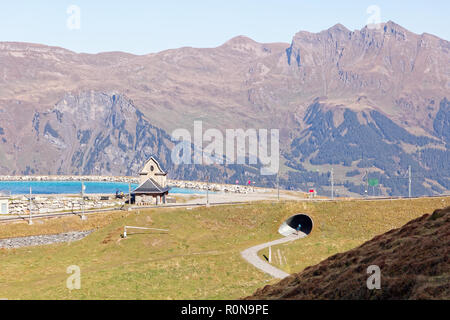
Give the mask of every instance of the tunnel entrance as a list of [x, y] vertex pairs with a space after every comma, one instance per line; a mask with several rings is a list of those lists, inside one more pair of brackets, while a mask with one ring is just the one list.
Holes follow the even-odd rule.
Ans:
[[297, 229], [297, 228], [300, 224], [300, 232], [302, 232], [308, 235], [310, 234], [313, 228], [313, 221], [308, 215], [304, 214], [297, 214], [287, 219], [280, 227], [278, 231], [278, 232], [284, 236], [288, 236], [296, 233]]

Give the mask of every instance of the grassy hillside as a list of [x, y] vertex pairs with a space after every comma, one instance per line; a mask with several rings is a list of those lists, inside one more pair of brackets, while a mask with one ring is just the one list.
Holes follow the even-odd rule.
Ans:
[[[360, 300], [403, 300], [407, 299], [416, 300], [450, 300], [450, 266], [448, 262], [448, 250], [450, 246], [450, 205], [449, 207], [435, 210], [432, 214], [428, 213], [416, 219], [412, 220], [400, 228], [394, 229], [377, 236], [354, 249], [334, 255], [315, 265], [310, 266], [299, 273], [295, 273], [274, 285], [268, 285], [260, 289], [247, 299], [276, 299], [315, 300], [319, 299]], [[373, 272], [375, 268], [370, 271], [369, 266], [379, 266], [380, 275], [379, 290], [373, 290], [369, 288], [368, 272]]]
[[[273, 265], [289, 273], [298, 272], [309, 266], [313, 265], [338, 252], [344, 252], [354, 248], [380, 234], [403, 225], [409, 221], [426, 213], [431, 213], [437, 208], [444, 208], [450, 204], [450, 197], [435, 199], [399, 200], [385, 201], [357, 201], [310, 203], [299, 204], [299, 212], [307, 213], [314, 220], [314, 228], [312, 233], [306, 238], [299, 241], [272, 247], [272, 254], [277, 253], [272, 262]], [[260, 251], [260, 256], [268, 254], [268, 249]], [[278, 249], [282, 257], [282, 264], [278, 257]]]
[[[240, 256], [240, 251], [248, 247], [281, 237], [277, 234], [278, 225], [292, 214], [300, 212], [308, 213], [313, 217], [316, 227], [310, 237], [280, 248], [288, 263], [282, 267], [289, 271], [299, 272], [306, 266], [317, 263], [329, 256], [352, 248], [381, 233], [404, 224], [408, 221], [434, 209], [450, 205], [450, 198], [374, 202], [306, 203], [297, 202], [277, 203], [259, 203], [248, 205], [214, 207], [189, 210], [183, 209], [163, 209], [101, 215], [97, 217], [90, 216], [88, 222], [81, 222], [77, 217], [54, 219], [31, 227], [23, 223], [11, 225], [0, 225], [0, 238], [34, 234], [61, 232], [70, 230], [97, 229], [94, 233], [80, 242], [10, 250], [0, 250], [0, 298], [19, 299], [234, 299], [251, 294], [258, 288], [275, 281], [245, 262]], [[124, 225], [148, 226], [171, 229], [169, 234], [141, 232], [131, 235], [126, 239], [120, 238]], [[67, 268], [71, 265], [78, 265], [81, 269], [81, 290], [70, 291], [66, 288]]]

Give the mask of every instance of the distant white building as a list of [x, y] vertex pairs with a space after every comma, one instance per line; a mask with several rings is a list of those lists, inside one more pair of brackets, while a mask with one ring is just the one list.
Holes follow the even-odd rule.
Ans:
[[4, 196], [1, 192], [0, 194], [0, 214], [8, 214], [9, 212], [9, 196], [5, 195]]

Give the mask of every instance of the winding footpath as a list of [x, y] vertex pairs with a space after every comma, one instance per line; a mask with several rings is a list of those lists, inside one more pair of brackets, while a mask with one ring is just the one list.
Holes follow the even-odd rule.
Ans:
[[273, 266], [267, 262], [263, 260], [258, 257], [258, 252], [263, 249], [273, 246], [297, 240], [306, 237], [306, 234], [300, 232], [299, 236], [294, 234], [280, 239], [265, 243], [249, 248], [241, 252], [241, 256], [248, 262], [260, 270], [272, 276], [272, 277], [282, 279], [287, 277], [291, 275]]

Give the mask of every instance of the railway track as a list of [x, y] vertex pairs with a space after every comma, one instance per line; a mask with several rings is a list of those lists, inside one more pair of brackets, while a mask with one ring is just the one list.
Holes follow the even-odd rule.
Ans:
[[[204, 203], [188, 204], [173, 204], [154, 206], [136, 206], [127, 208], [123, 207], [119, 208], [110, 208], [90, 210], [81, 211], [61, 212], [50, 213], [46, 214], [32, 215], [32, 220], [39, 219], [55, 218], [59, 217], [72, 216], [76, 216], [89, 215], [107, 212], [116, 212], [133, 211], [141, 209], [149, 209], [176, 208], [183, 208], [209, 206], [248, 204], [252, 202], [223, 202], [221, 203], [212, 203], [208, 205]], [[0, 223], [3, 223], [19, 221], [29, 221], [29, 215], [21, 215], [23, 216], [5, 217], [0, 217]]]
[[[133, 211], [141, 209], [183, 208], [196, 207], [216, 206], [245, 204], [249, 204], [256, 201], [240, 201], [238, 202], [221, 202], [206, 204], [207, 203], [185, 204], [170, 204], [155, 206], [135, 206], [127, 208], [123, 207], [119, 208], [110, 208], [90, 210], [85, 210], [83, 215], [89, 215], [107, 212]], [[284, 201], [330, 202], [347, 201], [364, 201], [409, 200], [429, 198], [443, 198], [450, 197], [450, 195], [444, 195], [442, 196], [408, 197], [385, 197], [353, 198], [321, 199], [310, 199], [288, 200], [281, 200]], [[72, 211], [70, 212], [60, 212], [45, 214], [33, 215], [31, 219], [41, 219], [54, 218], [68, 216], [82, 216], [83, 212], [81, 211]], [[5, 223], [19, 221], [29, 221], [29, 215], [23, 215], [25, 216], [4, 217], [0, 217], [0, 223]]]

